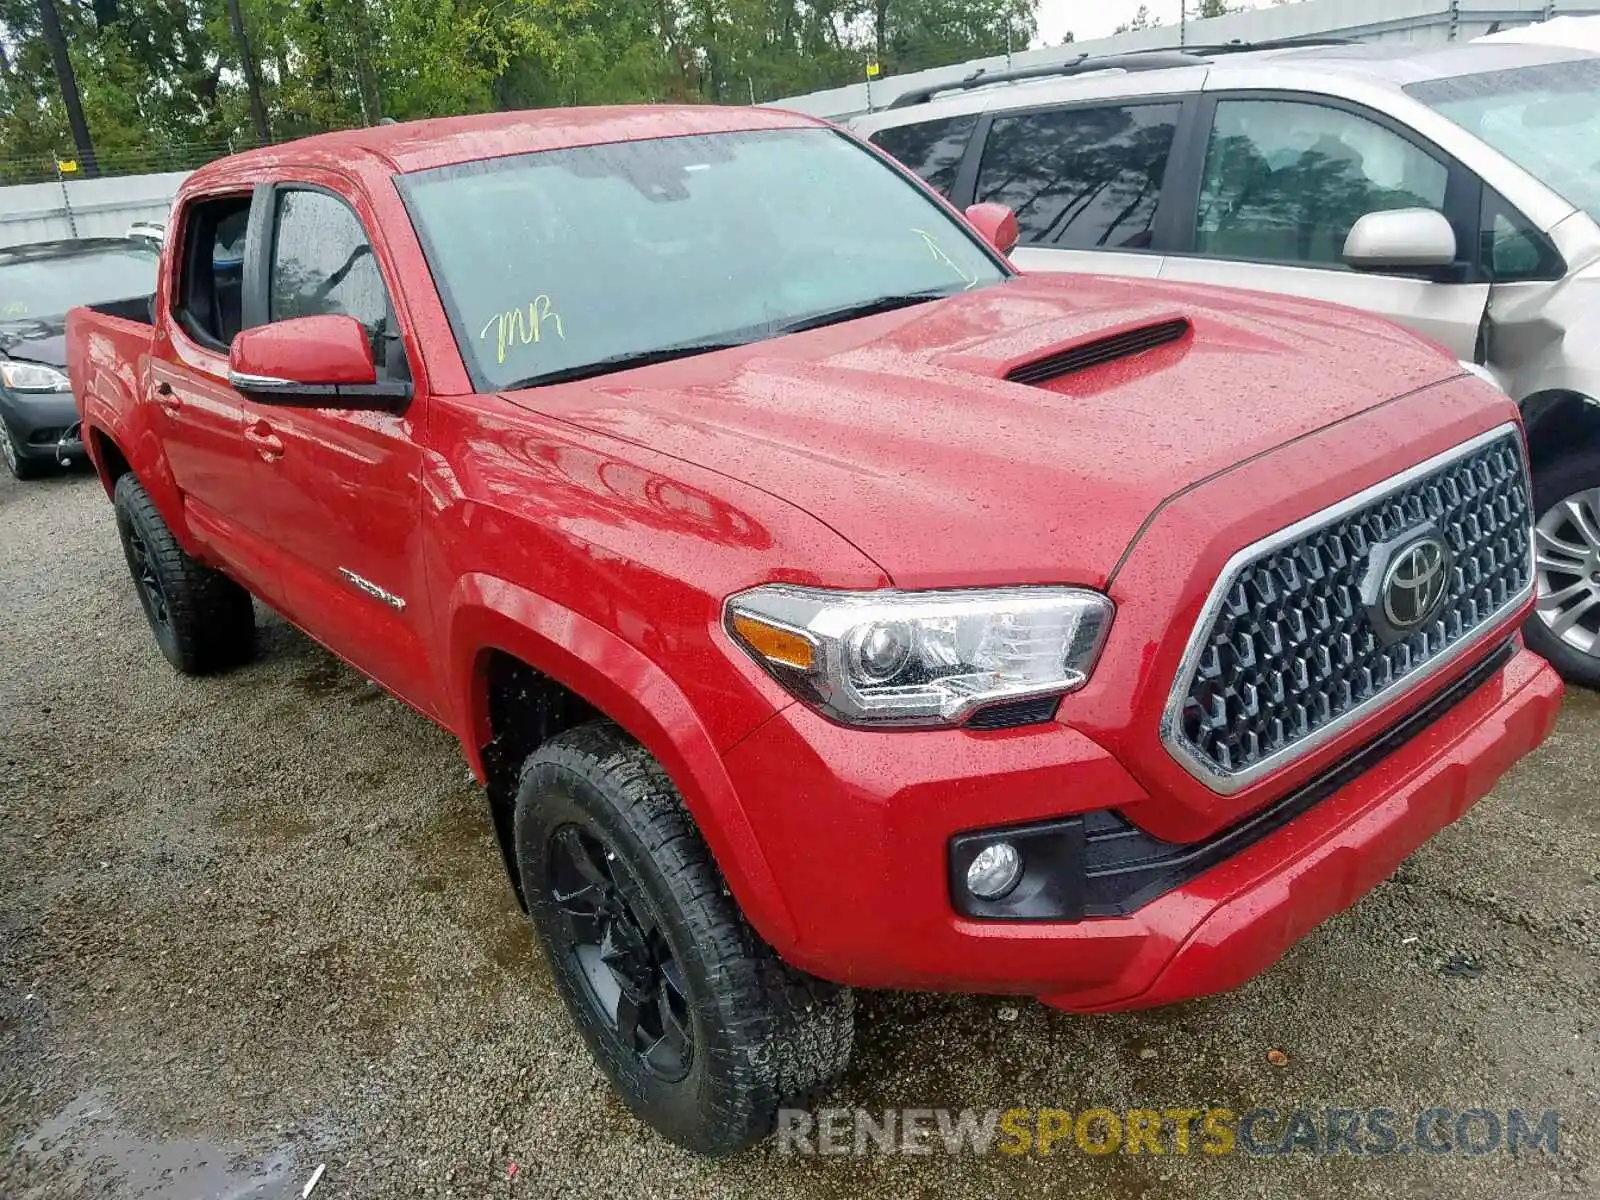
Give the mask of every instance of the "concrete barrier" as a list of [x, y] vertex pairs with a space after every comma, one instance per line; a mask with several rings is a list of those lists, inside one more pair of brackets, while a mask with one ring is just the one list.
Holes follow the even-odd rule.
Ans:
[[136, 221], [166, 222], [176, 191], [189, 172], [170, 173], [41, 183], [0, 187], [0, 247], [74, 237], [120, 236]]

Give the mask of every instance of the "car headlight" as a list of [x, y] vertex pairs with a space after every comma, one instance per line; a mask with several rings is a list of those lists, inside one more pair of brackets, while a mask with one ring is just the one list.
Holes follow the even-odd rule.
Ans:
[[70, 390], [70, 381], [64, 373], [46, 365], [14, 360], [2, 360], [0, 364], [0, 377], [6, 386], [17, 392], [61, 392]]
[[792, 693], [843, 723], [854, 725], [921, 726], [959, 724], [977, 709], [997, 702], [1064, 694], [1086, 683], [1109, 630], [1114, 608], [1108, 597], [1092, 591], [1060, 587], [1026, 587], [949, 591], [837, 591], [773, 584], [738, 594], [726, 603], [726, 626], [731, 636]]

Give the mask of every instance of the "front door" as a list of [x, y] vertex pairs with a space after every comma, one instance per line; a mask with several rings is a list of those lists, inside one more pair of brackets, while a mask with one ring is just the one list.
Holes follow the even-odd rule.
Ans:
[[[277, 548], [285, 614], [338, 655], [426, 712], [437, 692], [421, 634], [427, 620], [419, 523], [421, 454], [414, 436], [423, 406], [415, 400], [401, 413], [282, 406], [246, 401], [244, 438], [258, 465], [259, 490], [250, 517], [260, 536]], [[308, 174], [307, 180], [280, 184], [264, 197], [263, 228], [271, 251], [260, 316], [267, 322], [335, 312], [357, 318], [373, 337], [381, 378], [410, 379], [384, 277], [362, 220], [352, 208]]]
[[1461, 360], [1475, 361], [1489, 284], [1355, 271], [1343, 263], [1344, 240], [1358, 218], [1370, 212], [1421, 206], [1443, 212], [1456, 228], [1463, 273], [1470, 270], [1477, 235], [1476, 180], [1396, 129], [1346, 107], [1291, 99], [1246, 97], [1215, 101], [1189, 247], [1164, 259], [1161, 278], [1226, 285], [1324, 300], [1378, 313], [1438, 341]]

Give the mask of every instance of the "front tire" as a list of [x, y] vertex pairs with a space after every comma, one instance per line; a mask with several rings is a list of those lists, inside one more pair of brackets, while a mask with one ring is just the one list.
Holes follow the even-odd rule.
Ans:
[[1528, 646], [1549, 661], [1569, 683], [1600, 690], [1600, 448], [1589, 448], [1567, 457], [1534, 478], [1536, 520], [1535, 541], [1537, 559], [1538, 609], [1524, 627]]
[[235, 582], [188, 555], [176, 541], [148, 494], [131, 473], [118, 478], [114, 491], [116, 522], [128, 565], [157, 644], [170, 663], [183, 674], [202, 675], [226, 670], [249, 660], [254, 650], [254, 613], [250, 594]]
[[601, 721], [577, 727], [548, 740], [523, 765], [515, 811], [516, 850], [523, 889], [559, 989], [595, 1058], [630, 1109], [671, 1141], [702, 1154], [730, 1154], [771, 1134], [781, 1108], [808, 1106], [836, 1084], [847, 1066], [854, 1031], [851, 992], [802, 973], [781, 962], [744, 920], [666, 773], [648, 752], [613, 724]]
[[20, 481], [27, 481], [39, 478], [44, 472], [44, 468], [33, 460], [24, 456], [21, 445], [14, 434], [4, 420], [0, 418], [0, 459], [13, 477]]

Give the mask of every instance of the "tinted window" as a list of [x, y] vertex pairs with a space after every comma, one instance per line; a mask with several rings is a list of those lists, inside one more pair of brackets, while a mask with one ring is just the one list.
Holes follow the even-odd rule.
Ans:
[[352, 316], [369, 329], [376, 329], [388, 313], [387, 299], [377, 264], [364, 230], [354, 213], [342, 202], [329, 195], [311, 191], [283, 192], [278, 205], [269, 293], [269, 321], [314, 315], [337, 314]]
[[935, 189], [948, 196], [977, 119], [975, 114], [880, 130], [868, 139], [916, 173]]
[[1448, 174], [1446, 167], [1400, 135], [1348, 111], [1313, 104], [1273, 101], [1223, 101], [1218, 104], [1204, 169], [1195, 248], [1198, 253], [1239, 259], [1341, 266], [1345, 239], [1357, 219], [1370, 212], [1416, 207], [1443, 210]]
[[804, 128], [650, 139], [525, 154], [406, 175], [401, 187], [473, 378], [484, 389], [519, 387], [623, 368], [639, 356], [755, 342], [781, 334], [791, 325], [816, 326], [847, 319], [852, 309], [896, 299], [908, 306], [998, 283], [1008, 276], [972, 234], [922, 190], [857, 143], [827, 129]]
[[1017, 215], [1023, 243], [1077, 249], [1147, 248], [1179, 111], [1176, 103], [1071, 110], [995, 118], [984, 149], [976, 199], [1007, 204]]

